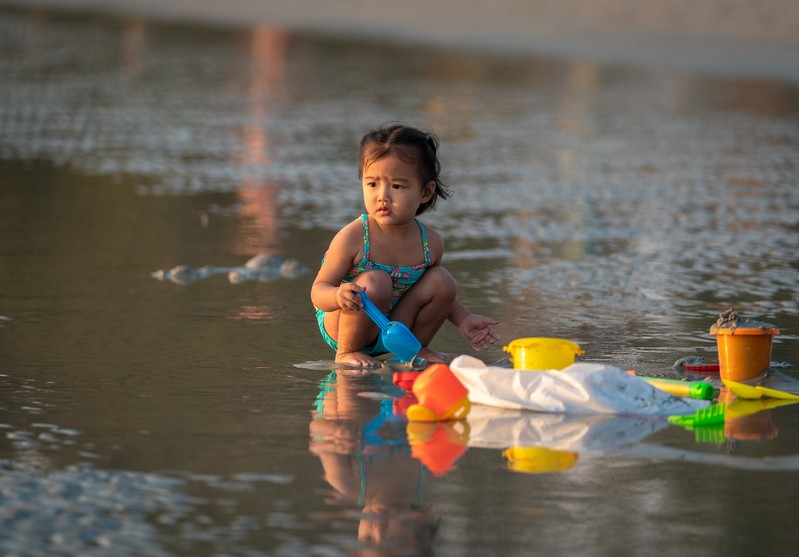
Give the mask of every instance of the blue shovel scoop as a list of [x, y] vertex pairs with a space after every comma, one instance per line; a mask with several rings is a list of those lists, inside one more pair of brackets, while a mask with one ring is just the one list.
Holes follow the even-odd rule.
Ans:
[[421, 348], [421, 344], [406, 325], [400, 322], [394, 321], [389, 321], [387, 317], [369, 300], [365, 292], [360, 292], [364, 305], [363, 310], [381, 330], [381, 338], [383, 345], [401, 361], [411, 363]]

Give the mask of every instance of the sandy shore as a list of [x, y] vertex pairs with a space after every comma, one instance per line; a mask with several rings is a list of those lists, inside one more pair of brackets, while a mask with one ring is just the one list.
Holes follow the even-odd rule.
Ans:
[[405, 0], [400, 3], [383, 0], [226, 0], [52, 0], [0, 0], [0, 4], [37, 5], [75, 9], [90, 8], [119, 13], [224, 24], [271, 25], [289, 29], [426, 42], [432, 45], [448, 45], [530, 52], [548, 55], [585, 57], [601, 61], [649, 65], [732, 75], [767, 76], [799, 81], [799, 2], [791, 0], [604, 0], [495, 0], [481, 4], [459, 0]]

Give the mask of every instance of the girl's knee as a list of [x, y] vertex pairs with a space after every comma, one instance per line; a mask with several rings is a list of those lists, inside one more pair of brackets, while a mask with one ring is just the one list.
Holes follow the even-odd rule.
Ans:
[[436, 266], [426, 271], [424, 276], [429, 278], [432, 285], [438, 292], [455, 294], [457, 289], [457, 285], [453, 276], [444, 267]]
[[358, 274], [353, 280], [356, 284], [365, 288], [368, 296], [374, 303], [379, 304], [390, 301], [392, 293], [392, 280], [390, 275], [384, 271], [380, 270], [370, 270]]
[[432, 299], [438, 300], [442, 303], [447, 303], [453, 301], [457, 294], [457, 285], [455, 280], [447, 270], [439, 266], [428, 269], [425, 273], [422, 278], [414, 288], [418, 288], [419, 294], [423, 296], [428, 296]]

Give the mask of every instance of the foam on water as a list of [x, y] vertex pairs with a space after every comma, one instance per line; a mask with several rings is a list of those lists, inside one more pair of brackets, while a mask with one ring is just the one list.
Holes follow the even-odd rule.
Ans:
[[[7, 555], [65, 554], [127, 556], [140, 555], [162, 556], [202, 552], [209, 547], [225, 547], [230, 554], [245, 554], [252, 539], [264, 529], [272, 528], [301, 533], [309, 528], [309, 522], [278, 502], [265, 512], [261, 500], [257, 514], [238, 507], [239, 502], [231, 494], [255, 491], [289, 489], [294, 477], [276, 474], [237, 474], [229, 478], [196, 474], [171, 475], [96, 469], [87, 465], [72, 466], [57, 470], [41, 470], [29, 462], [0, 460], [0, 481], [4, 534], [0, 539], [0, 550]], [[321, 547], [299, 535], [284, 535], [270, 544], [278, 554], [311, 554], [315, 551], [335, 552], [344, 540], [327, 539]], [[228, 520], [216, 522], [198, 510], [211, 505], [223, 511]], [[176, 542], [163, 535], [170, 531], [179, 532], [180, 541]], [[199, 497], [186, 492], [204, 490], [204, 496]]]

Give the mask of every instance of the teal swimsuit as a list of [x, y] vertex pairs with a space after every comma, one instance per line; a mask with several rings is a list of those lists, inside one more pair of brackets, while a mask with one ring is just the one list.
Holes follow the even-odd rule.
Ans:
[[[425, 228], [419, 220], [414, 219], [420, 229], [424, 256], [424, 262], [413, 266], [391, 266], [375, 262], [370, 259], [370, 241], [367, 214], [362, 214], [361, 219], [364, 241], [363, 256], [360, 262], [352, 267], [344, 278], [342, 282], [350, 282], [360, 273], [371, 270], [383, 270], [392, 277], [392, 300], [389, 310], [389, 314], [401, 298], [421, 277], [425, 271], [431, 264], [431, 258]], [[337, 342], [328, 335], [324, 327], [324, 311], [317, 309], [316, 314], [319, 327], [323, 338], [328, 345], [337, 351]], [[380, 355], [388, 352], [382, 344], [380, 336], [374, 346], [364, 348], [364, 352], [370, 355]]]

